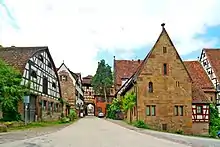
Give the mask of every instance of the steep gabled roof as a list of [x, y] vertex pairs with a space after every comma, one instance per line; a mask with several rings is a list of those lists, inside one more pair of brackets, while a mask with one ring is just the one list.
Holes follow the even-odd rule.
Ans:
[[[48, 52], [48, 47], [44, 46], [40, 46], [38, 47], [1, 47], [0, 50], [0, 59], [1, 59], [18, 70], [22, 73], [23, 73], [25, 66], [30, 58], [39, 51], [47, 50]], [[55, 68], [54, 68], [55, 70], [57, 69]], [[50, 54], [49, 55], [50, 57]], [[54, 63], [53, 64], [54, 66]]]
[[140, 65], [143, 60], [114, 60], [114, 67], [115, 81], [117, 85], [121, 85], [121, 79], [126, 78], [128, 79], [132, 77], [131, 76], [135, 73], [137, 69]]
[[185, 66], [178, 53], [169, 36], [164, 26], [166, 25], [163, 23], [161, 25], [162, 27], [162, 31], [153, 47], [152, 48], [143, 61], [136, 71], [126, 83], [122, 86], [121, 87], [116, 93], [116, 96], [118, 92], [121, 91], [122, 91], [122, 89], [126, 90], [126, 87], [129, 87], [129, 85], [135, 82], [136, 82], [136, 81], [142, 70], [144, 66], [148, 60], [152, 53], [155, 48], [155, 46], [158, 42], [164, 33], [165, 35], [166, 33], [166, 37], [167, 36], [170, 43], [173, 47], [176, 52], [177, 55], [182, 63], [182, 64], [184, 67], [186, 71], [189, 76], [190, 80], [192, 81], [192, 80]]
[[192, 79], [192, 81], [202, 89], [205, 91], [213, 91], [214, 93], [215, 89], [212, 83], [202, 66], [199, 61], [184, 61], [184, 63]]
[[217, 49], [209, 48], [204, 48], [203, 51], [205, 51], [207, 58], [209, 61], [218, 80], [220, 81], [220, 49], [215, 48]]

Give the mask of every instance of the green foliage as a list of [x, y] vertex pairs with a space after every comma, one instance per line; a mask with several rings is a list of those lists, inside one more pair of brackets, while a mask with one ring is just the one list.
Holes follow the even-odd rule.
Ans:
[[147, 124], [146, 125], [144, 121], [140, 120], [136, 121], [135, 121], [133, 125], [138, 128], [150, 129], [149, 128], [149, 126]]
[[23, 96], [26, 94], [28, 94], [28, 91], [26, 86], [21, 86], [20, 84], [22, 80], [22, 75], [17, 71], [11, 67], [7, 65], [2, 61], [0, 59], [0, 107], [3, 113], [3, 120], [7, 121], [18, 120], [20, 119], [20, 115], [18, 112], [18, 102], [23, 100]]
[[66, 123], [70, 122], [70, 118], [64, 117], [62, 117], [60, 121], [62, 122], [60, 123]]
[[107, 107], [107, 118], [114, 119], [116, 119], [117, 112], [119, 112], [121, 110], [122, 106], [122, 102], [118, 99], [114, 99], [112, 102], [112, 104], [109, 104], [105, 107]]
[[77, 114], [75, 110], [71, 109], [70, 108], [70, 113], [68, 117], [70, 120], [71, 121], [75, 120], [77, 118]]
[[218, 114], [218, 109], [215, 105], [211, 104], [210, 105], [210, 134], [212, 137], [216, 137], [217, 133], [220, 129], [220, 118]]
[[126, 112], [130, 109], [131, 109], [135, 106], [136, 102], [136, 96], [134, 92], [130, 92], [132, 93], [126, 93], [125, 97], [123, 98], [122, 99], [122, 107], [124, 111], [125, 112]]
[[179, 134], [184, 134], [183, 130], [178, 130], [174, 133]]
[[111, 67], [107, 64], [106, 64], [104, 59], [102, 59], [99, 63], [97, 68], [96, 73], [92, 79], [92, 85], [96, 94], [100, 94], [105, 96], [105, 100], [107, 100], [107, 96], [105, 95], [108, 95], [111, 87], [112, 87], [113, 83], [113, 75], [111, 69]]

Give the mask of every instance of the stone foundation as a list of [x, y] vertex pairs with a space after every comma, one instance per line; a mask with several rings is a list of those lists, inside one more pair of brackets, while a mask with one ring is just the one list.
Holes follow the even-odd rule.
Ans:
[[209, 123], [193, 123], [192, 127], [192, 131], [194, 135], [208, 135], [209, 133]]

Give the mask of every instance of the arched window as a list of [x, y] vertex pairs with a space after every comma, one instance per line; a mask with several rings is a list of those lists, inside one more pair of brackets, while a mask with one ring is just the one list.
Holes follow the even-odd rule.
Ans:
[[153, 83], [151, 82], [149, 82], [148, 88], [148, 92], [151, 93], [153, 93]]

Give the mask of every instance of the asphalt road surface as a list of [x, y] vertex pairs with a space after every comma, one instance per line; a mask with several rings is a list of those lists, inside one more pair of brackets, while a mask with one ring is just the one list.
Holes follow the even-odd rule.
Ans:
[[154, 136], [145, 134], [132, 130], [123, 127], [114, 123], [108, 121], [104, 119], [100, 119], [95, 117], [89, 116], [91, 117], [86, 117], [79, 120], [75, 123], [63, 129], [53, 133], [44, 135], [37, 137], [24, 140], [19, 140], [17, 141], [0, 144], [0, 147], [187, 147], [187, 145], [182, 144], [178, 143], [165, 139], [158, 138]]

